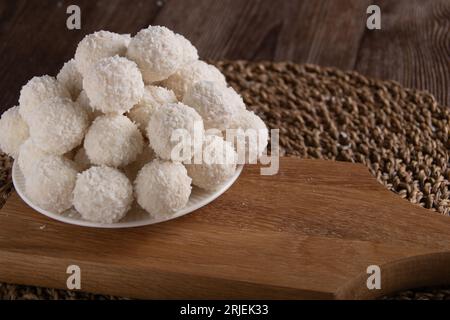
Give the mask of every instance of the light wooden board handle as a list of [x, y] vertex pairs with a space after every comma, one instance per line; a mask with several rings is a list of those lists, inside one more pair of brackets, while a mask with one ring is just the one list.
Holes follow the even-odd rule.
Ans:
[[[397, 290], [420, 286], [450, 283], [450, 219], [409, 203], [387, 190], [372, 177], [364, 166], [350, 163], [290, 158], [281, 158], [280, 173], [274, 176], [260, 176], [259, 166], [247, 166], [235, 185], [216, 201], [190, 215], [161, 224], [133, 229], [107, 230], [77, 227], [50, 220], [34, 211], [13, 194], [0, 212], [0, 280], [15, 283], [65, 288], [67, 276], [67, 265], [78, 264], [82, 272], [82, 290], [115, 295], [143, 298], [266, 298], [288, 299], [309, 298], [372, 298]], [[366, 285], [368, 275], [365, 271], [369, 265], [378, 265], [381, 269], [381, 290], [369, 290]]]

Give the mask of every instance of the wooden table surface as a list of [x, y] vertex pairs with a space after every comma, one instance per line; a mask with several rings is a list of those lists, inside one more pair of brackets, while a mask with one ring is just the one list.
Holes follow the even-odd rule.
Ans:
[[[113, 0], [72, 0], [68, 1], [46, 0], [0, 0], [0, 113], [16, 104], [19, 96], [20, 89], [32, 76], [46, 74], [55, 75], [65, 61], [73, 56], [77, 44], [85, 34], [101, 29], [124, 33], [134, 33], [150, 24], [164, 25], [188, 37], [198, 48], [202, 59], [290, 60], [301, 63], [311, 63], [356, 70], [365, 75], [396, 80], [408, 87], [425, 89], [434, 94], [440, 103], [450, 106], [450, 0], [387, 0], [383, 1], [363, 0], [283, 0], [276, 1], [268, 0], [151, 0], [147, 1]], [[381, 30], [370, 30], [366, 28], [367, 6], [374, 3], [381, 7]], [[81, 30], [70, 30], [66, 28], [67, 8], [72, 3], [81, 7]]]

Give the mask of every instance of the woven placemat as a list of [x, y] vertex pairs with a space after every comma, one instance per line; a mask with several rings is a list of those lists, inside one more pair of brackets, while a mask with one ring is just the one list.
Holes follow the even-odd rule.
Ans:
[[[269, 127], [280, 129], [280, 143], [282, 154], [307, 158], [328, 159], [363, 163], [384, 187], [413, 203], [444, 215], [450, 215], [449, 184], [450, 177], [449, 150], [450, 114], [449, 109], [438, 104], [431, 94], [421, 91], [404, 88], [396, 82], [370, 79], [354, 72], [345, 72], [337, 69], [291, 63], [255, 63], [240, 61], [214, 63], [223, 71], [231, 85], [242, 94], [248, 107], [262, 117]], [[102, 296], [58, 290], [0, 284], [0, 298], [12, 298], [109, 299], [114, 297]], [[450, 299], [450, 288], [431, 288], [401, 292], [385, 299]], [[4, 197], [10, 186], [10, 160], [3, 156], [0, 165], [3, 169], [0, 175], [0, 188]]]

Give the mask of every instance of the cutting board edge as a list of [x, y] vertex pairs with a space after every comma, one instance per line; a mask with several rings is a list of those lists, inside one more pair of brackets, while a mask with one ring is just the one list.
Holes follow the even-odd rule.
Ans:
[[[253, 287], [246, 289], [247, 294], [252, 292], [253, 296], [242, 295], [243, 298], [254, 298], [259, 297], [264, 298], [277, 298], [277, 297], [285, 299], [308, 298], [325, 298], [329, 299], [334, 298], [366, 298], [374, 297], [373, 295], [364, 293], [364, 291], [359, 292], [352, 289], [352, 283], [357, 280], [359, 287], [361, 283], [366, 283], [363, 277], [367, 278], [367, 274], [352, 275], [343, 279], [344, 283], [336, 290], [332, 285], [326, 292], [320, 292], [323, 287], [319, 286], [317, 290], [308, 290], [311, 286], [305, 289], [288, 288], [271, 284], [252, 283], [250, 284], [245, 282], [245, 279], [228, 280], [215, 277], [208, 277], [208, 275], [195, 275], [189, 274], [190, 279], [207, 279], [207, 281], [227, 281], [226, 285], [222, 285], [226, 287], [233, 284], [245, 286], [246, 285], [253, 285]], [[364, 187], [362, 189], [376, 190], [381, 192], [385, 195], [389, 195], [387, 203], [396, 203], [403, 212], [406, 213], [408, 218], [419, 215], [423, 217], [423, 219], [419, 219], [423, 226], [423, 222], [430, 221], [439, 222], [437, 223], [432, 223], [434, 228], [427, 228], [419, 229], [423, 231], [426, 229], [432, 231], [434, 235], [434, 240], [430, 233], [422, 240], [426, 240], [432, 247], [437, 250], [436, 246], [437, 242], [429, 242], [430, 240], [442, 242], [445, 237], [442, 238], [444, 230], [449, 230], [448, 227], [449, 218], [437, 215], [431, 215], [428, 210], [411, 204], [385, 189], [382, 185], [377, 182], [375, 178], [371, 176], [367, 168], [362, 165], [356, 165], [343, 162], [327, 161], [329, 163], [339, 163], [335, 167], [334, 178], [342, 176], [346, 178], [352, 175], [352, 173], [346, 172], [337, 174], [336, 172], [348, 167], [350, 169], [354, 168], [353, 172], [357, 174], [355, 177], [364, 180], [363, 184], [359, 183], [356, 185]], [[22, 273], [12, 274], [5, 278], [6, 281], [20, 283], [41, 285], [51, 287], [64, 288], [65, 277], [55, 284], [40, 283], [40, 279], [30, 278], [34, 281], [21, 281], [28, 276], [25, 271], [30, 272], [30, 268], [26, 269]], [[16, 252], [20, 264], [20, 260], [26, 260], [26, 256], [34, 258], [33, 262], [29, 262], [30, 266], [35, 267], [37, 261], [49, 259], [61, 267], [58, 271], [59, 273], [62, 269], [62, 265], [67, 265], [69, 262], [67, 256], [63, 255], [59, 257], [52, 257], [49, 255], [26, 255], [22, 252], [22, 257]], [[184, 297], [201, 298], [204, 293], [197, 292], [196, 296], [191, 296], [193, 292], [189, 292], [184, 295], [178, 295], [173, 293], [169, 294], [165, 290], [159, 291], [163, 294], [156, 296], [156, 293], [149, 292], [145, 291], [141, 294], [134, 294], [135, 291], [130, 290], [131, 294], [128, 296], [139, 297], [171, 298]], [[119, 265], [111, 266], [107, 266], [103, 263], [96, 263], [92, 260], [87, 260], [81, 263], [86, 263], [90, 266], [99, 266], [107, 268], [115, 268], [116, 272], [122, 270], [123, 266]], [[213, 297], [222, 298], [231, 297], [238, 298], [239, 296], [217, 292], [217, 293], [213, 289], [207, 294], [217, 294]], [[88, 287], [89, 291], [94, 292], [116, 294], [116, 288], [107, 292], [104, 290], [98, 290], [98, 288], [95, 284], [91, 287]], [[265, 288], [270, 291], [271, 289], [281, 291], [273, 295], [257, 296]], [[316, 168], [321, 165], [319, 160], [300, 160], [304, 163], [316, 163], [310, 166]], [[182, 277], [186, 277], [186, 274], [182, 273], [178, 273], [175, 271], [170, 274], [176, 279], [183, 280]], [[170, 273], [159, 270], [151, 269], [145, 269], [160, 274], [162, 278]], [[0, 250], [0, 257], [5, 258], [8, 254], [12, 254], [6, 249]], [[301, 175], [302, 182], [305, 179], [309, 179], [310, 176], [314, 177], [315, 172], [305, 175]], [[408, 289], [418, 283], [425, 283], [425, 281], [416, 281], [414, 282], [409, 282]], [[128, 268], [127, 272], [131, 272], [139, 269], [144, 270], [139, 266], [134, 266], [134, 268]], [[243, 288], [235, 287], [235, 293], [241, 294]], [[30, 218], [29, 221], [37, 223], [34, 227], [39, 227], [39, 221]], [[10, 264], [15, 266], [15, 269], [20, 270], [20, 265], [15, 265], [13, 259]], [[407, 262], [414, 262], [414, 256], [405, 260]], [[120, 272], [115, 273], [111, 271], [111, 276], [115, 275], [120, 277]], [[322, 174], [322, 182], [319, 177], [318, 184], [323, 184], [324, 180]], [[399, 263], [397, 260], [391, 260], [392, 265]], [[140, 278], [135, 278], [135, 283], [139, 284]], [[421, 269], [413, 265], [413, 270], [421, 270]], [[124, 296], [125, 295], [121, 290], [117, 295]], [[12, 269], [6, 265], [3, 269], [3, 270]], [[203, 289], [209, 288], [204, 282], [203, 285]], [[293, 172], [294, 167], [291, 166], [289, 172]], [[403, 285], [399, 284], [397, 287], [401, 289]], [[446, 256], [450, 251], [442, 253]], [[442, 278], [439, 278], [439, 283], [443, 282]], [[172, 283], [172, 286], [176, 288], [176, 283]], [[2, 270], [0, 270], [2, 278], [0, 280], [3, 280]], [[8, 213], [5, 213], [4, 217], [8, 217]], [[91, 279], [95, 283], [98, 279]], [[101, 275], [96, 274], [97, 278], [101, 277]], [[378, 290], [377, 296], [382, 293]], [[387, 263], [384, 267], [390, 267]], [[44, 274], [43, 277], [49, 279]], [[166, 284], [169, 280], [164, 280]], [[154, 283], [149, 283], [150, 287]], [[86, 290], [86, 285], [82, 288]], [[447, 245], [443, 245], [440, 247], [444, 247]], [[8, 259], [1, 259], [6, 261]], [[437, 269], [442, 268], [438, 266]], [[41, 271], [46, 269], [42, 268]], [[25, 244], [19, 244], [22, 246]], [[398, 269], [402, 269], [400, 266]], [[47, 274], [49, 273], [47, 269]], [[390, 286], [394, 288], [395, 286]], [[209, 298], [209, 296], [204, 298]]]
[[450, 251], [438, 251], [425, 254], [412, 256], [388, 262], [379, 266], [381, 271], [381, 289], [374, 289], [370, 290], [365, 286], [360, 285], [368, 282], [369, 273], [362, 273], [350, 280], [338, 289], [335, 293], [334, 298], [340, 300], [363, 300], [374, 299], [401, 291], [410, 289], [448, 285], [450, 285]]
[[[148, 268], [125, 267], [121, 265], [112, 265], [44, 256], [35, 256], [23, 253], [0, 251], [0, 281], [22, 285], [31, 285], [43, 287], [67, 290], [66, 282], [70, 274], [66, 273], [66, 268], [70, 265], [78, 265], [81, 270], [81, 289], [76, 291], [85, 291], [93, 293], [112, 295], [131, 298], [146, 299], [273, 299], [293, 300], [298, 299], [333, 299], [334, 293], [293, 288], [263, 284], [230, 279], [220, 279], [203, 276], [165, 271]], [[151, 272], [149, 277], [140, 276], [144, 270], [147, 274]], [[131, 284], [138, 282], [142, 284], [139, 288]], [[104, 273], [98, 273], [101, 269]], [[166, 290], [167, 286], [172, 289]], [[134, 281], [125, 282], [130, 279]], [[40, 264], [35, 263], [39, 260]]]

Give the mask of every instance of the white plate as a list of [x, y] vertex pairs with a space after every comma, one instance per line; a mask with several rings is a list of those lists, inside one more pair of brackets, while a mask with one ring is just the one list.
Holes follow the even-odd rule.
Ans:
[[37, 211], [46, 216], [59, 221], [75, 225], [88, 227], [107, 228], [122, 228], [135, 227], [149, 225], [177, 218], [192, 212], [206, 205], [214, 200], [222, 194], [237, 180], [243, 169], [243, 165], [238, 165], [235, 174], [229, 180], [225, 182], [215, 191], [207, 191], [193, 186], [191, 195], [188, 204], [182, 209], [170, 216], [166, 217], [152, 217], [138, 205], [134, 202], [133, 206], [124, 218], [119, 222], [112, 224], [104, 224], [92, 222], [84, 220], [76, 210], [72, 208], [60, 214], [45, 210], [32, 203], [25, 192], [25, 179], [18, 165], [14, 161], [12, 171], [12, 178], [15, 189], [24, 202]]

